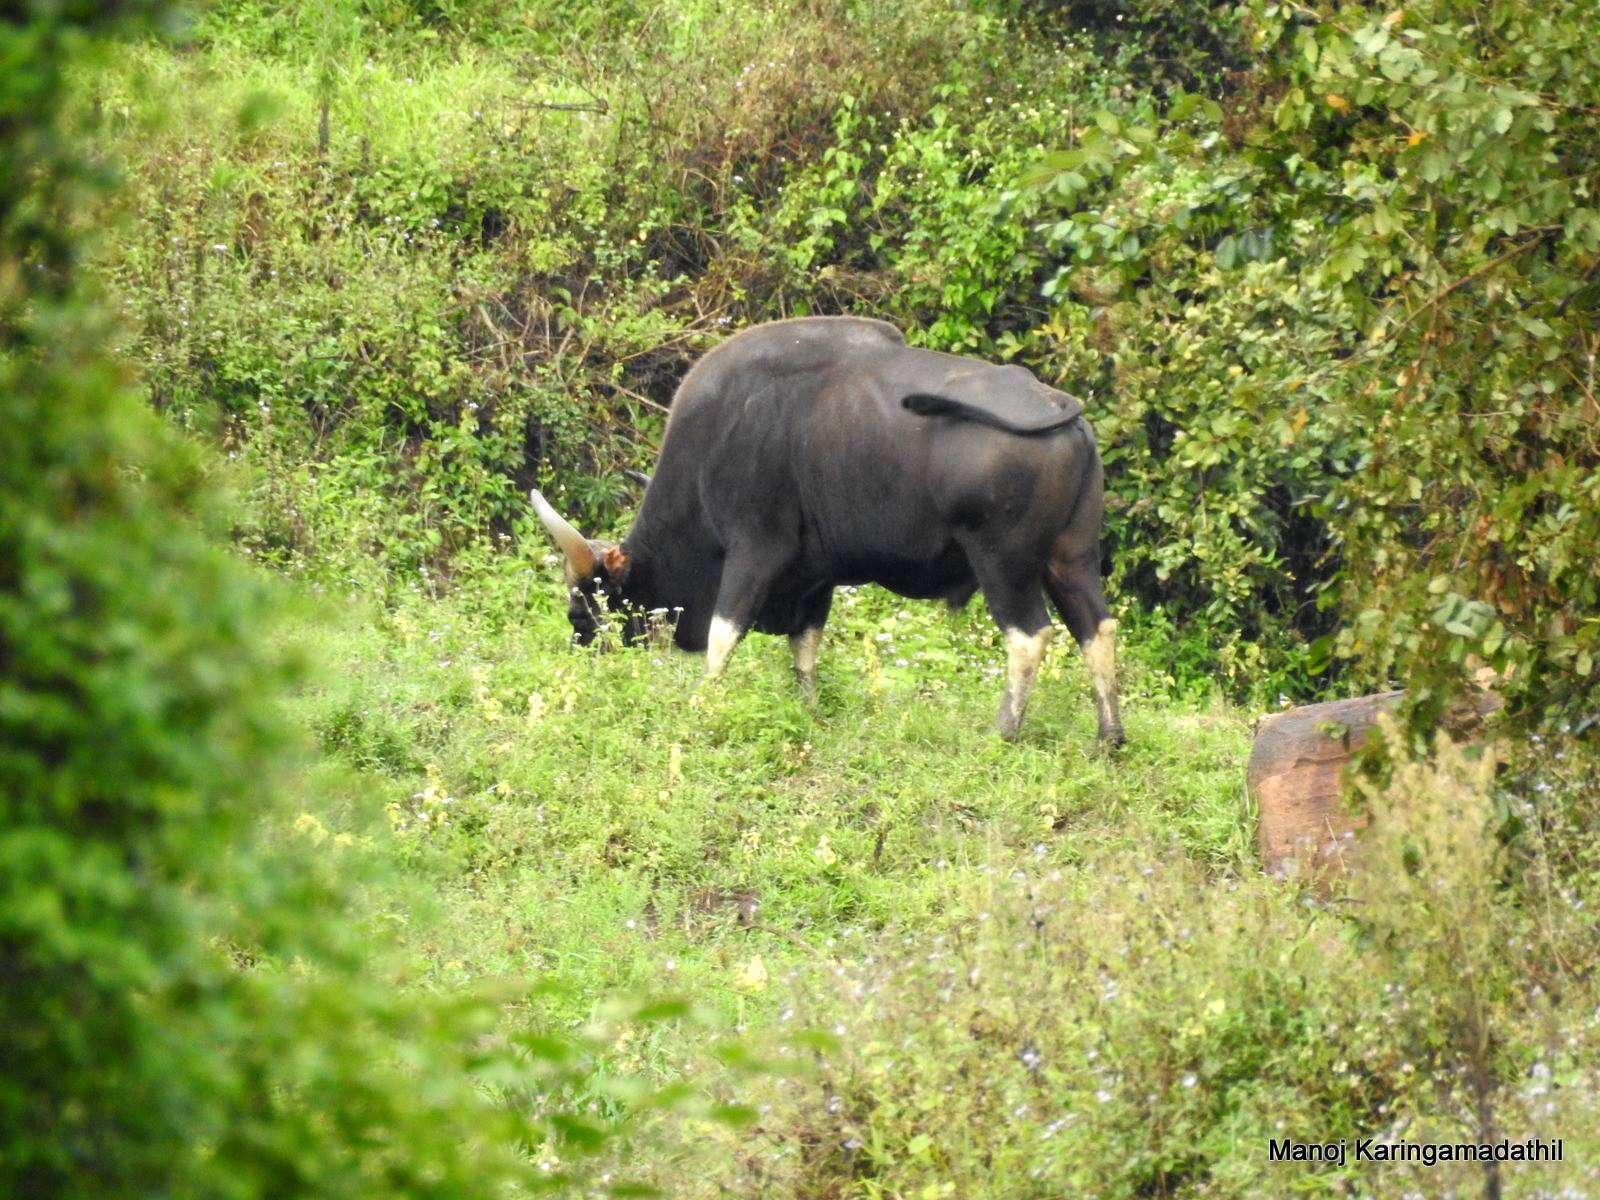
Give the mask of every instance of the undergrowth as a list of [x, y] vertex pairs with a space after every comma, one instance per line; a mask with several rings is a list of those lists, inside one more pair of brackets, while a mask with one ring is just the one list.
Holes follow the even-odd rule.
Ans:
[[[1386, 1195], [1484, 1186], [1481, 1167], [1317, 1167], [1267, 1161], [1268, 1137], [1475, 1140], [1479, 1135], [1567, 1137], [1566, 1165], [1504, 1169], [1504, 1195], [1546, 1195], [1592, 1182], [1594, 994], [1576, 963], [1594, 934], [1578, 878], [1539, 839], [1485, 840], [1514, 793], [1494, 784], [1491, 756], [1447, 750], [1437, 766], [1409, 766], [1373, 801], [1382, 825], [1366, 881], [1331, 902], [1258, 873], [1242, 779], [1251, 721], [1220, 697], [1173, 688], [1170, 640], [1134, 634], [1123, 657], [1129, 747], [1114, 759], [1095, 752], [1086, 671], [1066, 638], [1052, 645], [1021, 742], [1007, 747], [989, 732], [1003, 654], [980, 605], [955, 616], [868, 590], [841, 594], [824, 644], [818, 706], [799, 700], [782, 640], [752, 635], [719, 685], [701, 683], [699, 659], [661, 648], [574, 650], [553, 590], [554, 558], [539, 551], [487, 560], [442, 599], [416, 591], [379, 610], [319, 601], [298, 628], [330, 670], [295, 706], [331, 757], [361, 771], [346, 822], [398, 856], [427, 901], [395, 917], [435, 987], [531, 973], [556, 985], [540, 1004], [505, 1018], [585, 1025], [611, 995], [682, 995], [694, 1013], [607, 1042], [605, 1069], [695, 1085], [749, 1109], [733, 1128], [673, 1116], [647, 1125], [620, 1156], [674, 1196]], [[1515, 855], [1544, 898], [1503, 882]], [[788, 1063], [775, 1075], [749, 1074], [770, 1048]]]

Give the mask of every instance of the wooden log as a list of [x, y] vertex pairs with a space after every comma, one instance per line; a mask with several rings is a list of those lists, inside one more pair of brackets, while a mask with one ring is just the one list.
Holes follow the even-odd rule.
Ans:
[[[1275, 876], [1325, 883], [1354, 865], [1359, 850], [1358, 833], [1366, 824], [1365, 816], [1348, 808], [1343, 798], [1346, 768], [1382, 715], [1394, 711], [1405, 693], [1395, 690], [1344, 700], [1307, 705], [1268, 716], [1259, 723], [1247, 770], [1247, 788], [1258, 813], [1257, 846], [1263, 869]], [[1455, 736], [1473, 736], [1486, 715], [1502, 705], [1493, 691], [1479, 690], [1462, 698], [1445, 717], [1444, 726]]]

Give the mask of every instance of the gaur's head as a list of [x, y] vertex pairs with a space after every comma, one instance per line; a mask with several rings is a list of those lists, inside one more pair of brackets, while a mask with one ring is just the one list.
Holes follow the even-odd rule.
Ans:
[[630, 593], [631, 564], [627, 551], [617, 543], [586, 538], [557, 512], [536, 489], [530, 496], [535, 513], [563, 555], [563, 568], [568, 601], [568, 615], [575, 641], [582, 646], [592, 643], [603, 625], [620, 623], [623, 641], [632, 645], [646, 632], [646, 615]]

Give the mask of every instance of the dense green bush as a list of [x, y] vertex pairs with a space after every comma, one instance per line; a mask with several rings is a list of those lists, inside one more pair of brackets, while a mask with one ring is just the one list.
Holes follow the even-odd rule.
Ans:
[[1260, 13], [1259, 43], [1277, 71], [1272, 122], [1263, 146], [1332, 218], [1317, 281], [1361, 304], [1363, 344], [1348, 362], [1326, 365], [1328, 401], [1343, 405], [1360, 437], [1361, 461], [1326, 506], [1347, 565], [1337, 582], [1343, 621], [1337, 649], [1361, 662], [1369, 676], [1403, 675], [1426, 714], [1434, 714], [1472, 663], [1482, 661], [1506, 675], [1520, 715], [1553, 728], [1593, 720], [1600, 638], [1600, 585], [1588, 563], [1600, 529], [1600, 407], [1594, 391], [1600, 292], [1592, 281], [1600, 245], [1600, 115], [1592, 105], [1600, 58], [1593, 36], [1600, 6], [1582, 1], [1532, 9], [1507, 2], [1481, 6], [1439, 0], [1398, 10], [1341, 4], [1315, 20], [1267, 6]]
[[0, 180], [0, 655], [0, 1194], [22, 1197], [469, 1197], [555, 1187], [576, 1173], [564, 1164], [606, 1144], [612, 1128], [590, 1113], [595, 1057], [579, 1040], [502, 1022], [499, 997], [459, 990], [441, 999], [399, 987], [404, 973], [363, 885], [376, 879], [353, 834], [331, 835], [313, 810], [321, 805], [289, 746], [280, 702], [287, 664], [266, 648], [278, 621], [273, 589], [220, 545], [208, 454], [160, 424], [103, 347], [115, 336], [81, 272], [82, 212], [104, 185], [104, 170], [80, 153], [79, 131], [62, 112], [63, 73], [121, 27], [163, 14], [161, 5], [39, 5], [0, 19], [0, 124], [8, 170]]
[[[1593, 265], [1600, 248], [1593, 105], [1592, 3], [1546, 10], [1440, 3], [1396, 9], [1251, 5], [1246, 12], [1254, 53], [1249, 78], [1220, 105], [1179, 93], [1160, 115], [1102, 110], [1030, 178], [1060, 208], [1062, 220], [1037, 225], [1045, 258], [1062, 264], [1043, 290], [1061, 298], [1053, 324], [1037, 327], [1022, 355], [1059, 355], [1067, 374], [1101, 351], [1113, 362], [1116, 402], [1104, 421], [1114, 488], [1127, 507], [1113, 524], [1126, 583], [1217, 628], [1240, 627], [1254, 643], [1246, 676], [1297, 661], [1313, 674], [1337, 654], [1373, 684], [1405, 680], [1419, 722], [1430, 725], [1473, 668], [1486, 663], [1505, 676], [1517, 718], [1553, 728], [1591, 720], [1599, 595], [1582, 551], [1598, 534]], [[1281, 631], [1317, 641], [1287, 657], [1270, 639]]]
[[[876, 113], [914, 108], [980, 22], [933, 3], [915, 13], [838, 4], [799, 15], [786, 4], [725, 11], [686, 6], [641, 24], [605, 18], [604, 36], [549, 63], [522, 60], [542, 44], [536, 26], [502, 17], [492, 37], [475, 16], [439, 24], [444, 49], [431, 49], [355, 4], [314, 4], [299, 27], [247, 7], [221, 9], [203, 22], [205, 88], [184, 98], [193, 63], [154, 52], [120, 78], [96, 80], [94, 101], [143, 142], [133, 150], [132, 220], [107, 265], [136, 327], [154, 401], [181, 422], [215, 429], [265, 480], [251, 548], [304, 563], [378, 556], [403, 573], [446, 565], [455, 549], [517, 519], [528, 484], [557, 472], [579, 512], [613, 514], [625, 496], [614, 468], [649, 459], [660, 410], [686, 365], [731, 323], [783, 306], [762, 237], [754, 247], [736, 230], [750, 196], [772, 194], [791, 163], [809, 161], [829, 143], [841, 94]], [[141, 97], [154, 92], [178, 108], [165, 128], [151, 131]], [[881, 41], [905, 50], [892, 65], [871, 51]]]

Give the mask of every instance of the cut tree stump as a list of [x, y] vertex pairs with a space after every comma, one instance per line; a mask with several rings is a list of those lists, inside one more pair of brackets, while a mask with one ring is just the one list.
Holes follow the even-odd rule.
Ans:
[[[1259, 723], [1247, 770], [1247, 788], [1258, 812], [1257, 844], [1262, 866], [1270, 875], [1326, 883], [1354, 865], [1358, 848], [1357, 834], [1366, 824], [1366, 816], [1348, 810], [1342, 798], [1346, 767], [1383, 714], [1396, 710], [1404, 691], [1395, 690], [1344, 700], [1302, 706], [1266, 717]], [[1443, 724], [1453, 735], [1470, 737], [1502, 700], [1493, 691], [1481, 690], [1452, 707]]]
[[1247, 768], [1247, 787], [1258, 812], [1257, 845], [1264, 870], [1275, 876], [1322, 880], [1343, 871], [1354, 848], [1356, 832], [1365, 824], [1365, 818], [1347, 811], [1341, 799], [1345, 768], [1381, 715], [1395, 709], [1404, 692], [1396, 691], [1304, 706], [1271, 715], [1260, 722]]

